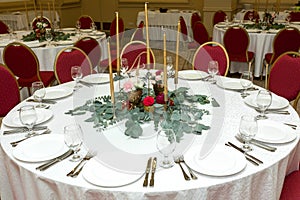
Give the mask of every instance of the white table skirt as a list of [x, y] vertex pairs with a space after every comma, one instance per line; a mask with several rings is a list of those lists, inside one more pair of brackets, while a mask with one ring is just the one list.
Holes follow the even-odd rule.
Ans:
[[[154, 40], [163, 40], [163, 32], [161, 31], [161, 27], [164, 27], [166, 30], [166, 40], [169, 41], [176, 41], [177, 35], [177, 27], [179, 18], [181, 15], [184, 19], [188, 30], [189, 41], [192, 41], [193, 35], [191, 27], [191, 19], [192, 13], [197, 12], [200, 16], [200, 12], [195, 10], [181, 11], [174, 12], [160, 13], [159, 10], [155, 10], [157, 11], [148, 11], [148, 21], [150, 29], [149, 30], [149, 39]], [[145, 16], [144, 11], [140, 11], [138, 14], [137, 19], [137, 27], [141, 20], [142, 22], [143, 20], [145, 24]]]
[[[81, 175], [76, 178], [67, 177], [66, 173], [70, 171], [76, 164], [65, 160], [42, 172], [34, 169], [41, 163], [27, 163], [16, 160], [12, 155], [12, 148], [9, 143], [19, 138], [23, 137], [24, 134], [16, 134], [8, 136], [3, 136], [3, 130], [9, 129], [2, 124], [1, 131], [1, 146], [0, 155], [2, 159], [0, 163], [0, 178], [1, 198], [5, 200], [8, 199], [18, 199], [22, 198], [35, 200], [44, 199], [212, 199], [241, 199], [245, 200], [249, 199], [276, 200], [279, 198], [285, 175], [293, 171], [298, 169], [300, 157], [299, 140], [299, 133], [296, 140], [289, 143], [275, 145], [277, 148], [276, 152], [269, 152], [254, 146], [254, 150], [252, 154], [263, 160], [264, 164], [259, 166], [255, 166], [247, 162], [246, 168], [242, 171], [234, 175], [222, 177], [214, 177], [197, 174], [198, 180], [185, 181], [182, 176], [179, 166], [176, 165], [170, 169], [165, 170], [158, 168], [155, 178], [155, 187], [142, 188], [143, 178], [130, 185], [118, 188], [105, 188], [96, 186], [89, 183]], [[228, 141], [238, 144], [234, 137], [238, 130], [239, 120], [241, 115], [247, 113], [257, 114], [255, 110], [246, 105], [238, 92], [220, 89], [218, 86], [198, 81], [193, 81], [187, 82], [180, 80], [179, 84], [184, 84], [191, 87], [193, 92], [199, 94], [211, 94], [220, 103], [221, 107], [215, 109], [209, 105], [206, 107], [217, 117], [212, 121], [211, 130], [206, 132], [199, 136], [195, 136], [195, 140], [193, 146], [197, 144], [201, 146], [208, 135], [216, 133], [220, 133], [220, 137], [217, 141], [218, 144], [223, 145]], [[54, 116], [47, 124], [53, 133], [58, 134], [63, 134], [63, 124], [67, 124], [75, 119], [69, 115], [65, 115], [64, 112], [84, 102], [88, 98], [108, 93], [108, 85], [102, 85], [95, 88], [85, 88], [76, 93], [72, 96], [58, 100], [58, 103], [51, 106]], [[299, 126], [300, 124], [299, 116], [291, 106], [286, 109], [292, 114], [288, 115], [269, 115], [270, 120], [293, 123]], [[70, 86], [74, 83], [68, 83], [55, 87]], [[84, 134], [100, 134], [90, 130]], [[86, 123], [83, 127], [91, 127], [92, 123]], [[76, 118], [80, 120], [86, 119], [87, 116]], [[174, 80], [170, 80], [169, 84], [172, 89], [171, 83]], [[220, 127], [216, 132], [215, 127]], [[148, 158], [145, 155], [145, 162]], [[18, 109], [19, 105], [14, 110]]]

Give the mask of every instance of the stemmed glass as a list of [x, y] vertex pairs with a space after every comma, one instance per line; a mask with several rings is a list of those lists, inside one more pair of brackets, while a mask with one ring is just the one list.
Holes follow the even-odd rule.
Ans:
[[286, 17], [286, 22], [287, 20], [286, 26], [288, 27], [290, 24], [291, 17], [289, 13]]
[[264, 33], [267, 28], [267, 23], [264, 19], [261, 23], [261, 27], [263, 30]]
[[256, 99], [256, 103], [258, 107], [258, 108], [261, 112], [260, 115], [257, 116], [257, 119], [267, 119], [267, 116], [265, 115], [265, 111], [269, 108], [272, 102], [272, 95], [270, 91], [266, 90], [260, 90], [257, 95]]
[[258, 130], [257, 120], [255, 116], [247, 115], [243, 115], [241, 118], [239, 127], [239, 131], [241, 136], [244, 141], [245, 142], [243, 146], [242, 145], [243, 150], [247, 151], [251, 151], [252, 149], [250, 142], [256, 134]]
[[38, 108], [44, 108], [48, 106], [44, 104], [43, 105], [42, 101], [46, 94], [46, 90], [42, 81], [37, 81], [32, 83], [32, 93], [35, 100], [39, 102], [39, 105], [35, 106]]
[[75, 124], [71, 124], [64, 127], [64, 140], [65, 144], [71, 149], [74, 150], [74, 154], [70, 160], [71, 161], [75, 162], [80, 160], [81, 158], [81, 157], [78, 153], [83, 142], [83, 134], [81, 126], [79, 124], [73, 123]]
[[90, 29], [92, 30], [93, 35], [95, 35], [97, 30], [97, 28], [95, 24], [95, 23], [92, 22], [90, 25]]
[[174, 75], [175, 71], [174, 73], [173, 63], [172, 56], [167, 56], [166, 59], [167, 68], [168, 78], [170, 78]]
[[253, 13], [249, 13], [248, 17], [251, 22], [252, 22], [253, 18]]
[[173, 130], [171, 129], [162, 129], [158, 131], [156, 141], [156, 146], [159, 151], [164, 157], [164, 159], [160, 162], [160, 166], [164, 168], [169, 168], [173, 166], [174, 165], [173, 161], [170, 157], [173, 152], [175, 151], [176, 143], [176, 136]]
[[253, 76], [252, 72], [246, 71], [244, 71], [244, 73], [243, 71], [240, 79], [240, 82], [244, 90], [242, 91], [241, 95], [243, 98], [247, 96], [248, 95], [250, 94], [248, 92], [247, 94], [247, 89], [249, 89], [253, 84]]
[[129, 68], [128, 63], [128, 62], [127, 58], [121, 58], [121, 75], [125, 77], [125, 75], [126, 75]]
[[71, 76], [75, 82], [75, 85], [74, 90], [76, 90], [81, 87], [78, 85], [78, 84], [83, 75], [82, 72], [82, 70], [80, 66], [72, 66], [71, 69]]
[[47, 46], [51, 46], [51, 40], [53, 39], [52, 30], [49, 28], [46, 29], [45, 38], [47, 42]]
[[19, 117], [22, 124], [28, 128], [28, 134], [25, 136], [29, 137], [35, 134], [35, 132], [33, 132], [33, 127], [35, 124], [37, 120], [37, 114], [34, 106], [32, 105], [24, 105], [26, 106], [22, 106], [19, 111]]
[[210, 81], [213, 83], [214, 83], [216, 82], [215, 77], [215, 76], [219, 71], [218, 61], [212, 60], [213, 61], [209, 61], [208, 66], [208, 73], [209, 73], [211, 77]]
[[81, 26], [81, 22], [78, 20], [76, 23], [76, 29], [78, 37], [79, 38], [82, 36], [80, 34], [82, 33], [80, 32]]

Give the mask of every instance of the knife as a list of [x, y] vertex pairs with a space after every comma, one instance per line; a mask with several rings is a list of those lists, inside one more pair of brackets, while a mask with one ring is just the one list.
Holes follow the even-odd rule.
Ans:
[[147, 187], [148, 185], [148, 178], [150, 171], [152, 158], [151, 156], [148, 160], [145, 172], [145, 178], [143, 183], [143, 187]]
[[211, 98], [211, 102], [213, 107], [220, 107], [220, 105], [216, 100], [215, 98]]
[[47, 169], [57, 163], [67, 158], [73, 154], [74, 154], [74, 150], [70, 150], [72, 149], [69, 150], [63, 154], [55, 158], [44, 164], [37, 167], [36, 169], [42, 171], [46, 170]]
[[[28, 131], [28, 128], [24, 127], [19, 127], [21, 128], [10, 129], [12, 130], [7, 130], [3, 132], [3, 135], [7, 135], [17, 133], [23, 133]], [[37, 131], [44, 130], [48, 128], [47, 126], [34, 126], [33, 129], [33, 131]]]
[[[50, 104], [54, 104], [57, 103], [57, 102], [53, 100], [44, 99], [43, 98], [42, 103]], [[40, 102], [34, 99], [28, 99], [25, 101], [30, 102], [35, 102], [39, 103]]]
[[155, 156], [152, 161], [152, 168], [151, 173], [150, 186], [153, 187], [154, 185], [154, 177], [156, 169], [157, 159]]
[[[252, 144], [263, 149], [273, 152], [275, 152], [277, 148], [275, 147], [270, 146], [263, 143], [257, 141], [253, 139], [249, 142]], [[239, 142], [244, 143], [244, 140], [237, 135], [235, 137]]]
[[247, 153], [247, 152], [240, 148], [230, 142], [228, 142], [229, 145], [241, 152], [250, 158], [262, 164], [263, 164], [263, 162], [257, 158]]

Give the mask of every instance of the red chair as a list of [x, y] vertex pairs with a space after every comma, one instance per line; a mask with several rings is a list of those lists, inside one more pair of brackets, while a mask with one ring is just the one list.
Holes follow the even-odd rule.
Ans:
[[94, 20], [92, 19], [93, 18], [87, 15], [83, 15], [79, 17], [78, 20], [80, 23], [80, 29], [90, 29], [92, 23], [94, 23]]
[[17, 81], [14, 75], [5, 65], [1, 64], [0, 65], [0, 97], [1, 95], [0, 102], [0, 117], [4, 117], [7, 113], [19, 103], [20, 103], [20, 97], [19, 86]]
[[46, 27], [43, 28], [51, 28], [52, 26], [51, 21], [46, 17], [44, 16], [40, 17], [42, 16], [38, 16], [36, 17], [35, 17], [31, 23], [31, 26], [33, 30], [38, 29], [37, 24], [39, 22], [44, 23], [42, 24], [46, 24]]
[[300, 171], [295, 171], [290, 174], [286, 176], [284, 181], [283, 186], [281, 193], [280, 200], [296, 200], [300, 199], [300, 191], [299, 187], [300, 181]]
[[14, 42], [9, 44], [4, 48], [3, 53], [3, 58], [4, 62], [9, 69], [14, 73], [14, 75], [18, 77], [18, 83], [20, 87], [27, 87], [30, 95], [30, 89], [32, 82], [38, 81], [42, 81], [46, 87], [50, 85], [55, 81], [54, 71], [40, 71], [39, 66], [39, 62], [37, 57], [33, 51], [29, 47], [22, 43]]
[[141, 21], [138, 26], [133, 33], [131, 37], [130, 41], [136, 41], [134, 40], [143, 41], [145, 40], [144, 38], [143, 29], [144, 25], [144, 21]]
[[193, 28], [193, 33], [194, 41], [199, 45], [203, 44], [209, 41], [211, 41], [211, 37], [210, 39], [208, 32], [206, 28], [202, 22], [198, 21], [199, 22], [196, 22]]
[[249, 36], [247, 32], [244, 28], [236, 26], [227, 29], [225, 33], [223, 38], [223, 42], [229, 56], [230, 62], [234, 61], [237, 62], [244, 62], [248, 63], [248, 71], [251, 71], [251, 67], [254, 60], [254, 52], [248, 51], [249, 43]]
[[89, 58], [84, 51], [76, 47], [67, 47], [58, 52], [56, 56], [54, 66], [54, 70], [55, 76], [59, 84], [71, 81], [73, 80], [71, 76], [71, 67], [74, 66], [81, 66], [82, 70], [83, 76], [86, 76], [92, 74], [92, 66], [91, 62]]
[[228, 71], [229, 67], [229, 58], [226, 49], [220, 44], [216, 42], [207, 42], [203, 44], [202, 44], [196, 51], [193, 58], [193, 62], [192, 62], [194, 70], [199, 70], [207, 72], [208, 67], [208, 63], [213, 60], [214, 60], [218, 61], [219, 67], [219, 74], [222, 76], [227, 76]]
[[297, 101], [299, 100], [300, 84], [299, 80], [300, 74], [300, 53], [296, 52], [286, 52], [279, 56], [275, 62], [274, 62], [270, 72], [268, 84], [268, 89], [272, 92], [280, 96], [285, 98], [289, 101], [296, 100], [293, 105], [296, 110]]
[[295, 21], [299, 22], [300, 20], [300, 12], [299, 11], [297, 12], [294, 11], [290, 12], [290, 22], [297, 22]]
[[225, 11], [219, 10], [215, 12], [213, 18], [213, 25], [214, 25], [220, 22], [224, 22], [227, 16], [228, 15], [224, 12]]
[[246, 20], [250, 20], [249, 16], [252, 15], [252, 17], [251, 21], [259, 22], [260, 17], [259, 16], [258, 12], [255, 10], [249, 10], [251, 11], [247, 11], [245, 14], [243, 19]]
[[[293, 51], [297, 52], [299, 50], [300, 46], [300, 33], [298, 29], [292, 27], [288, 27], [279, 31], [276, 35], [273, 41], [273, 51], [274, 52], [265, 54], [264, 60], [265, 72], [265, 88], [267, 85], [267, 83], [269, 68], [280, 55], [284, 53], [289, 51]], [[264, 67], [263, 66], [261, 73], [262, 75], [263, 73]]]
[[[120, 56], [121, 60], [123, 58], [127, 58], [129, 68], [128, 70], [134, 69], [135, 68], [139, 65], [140, 68], [143, 68], [143, 64], [147, 64], [147, 46], [145, 42], [139, 41], [131, 41], [124, 46], [121, 52]], [[153, 65], [149, 68], [155, 68], [155, 57], [153, 52], [150, 48], [150, 64]]]
[[191, 28], [193, 29], [195, 23], [199, 21], [201, 22], [202, 21], [201, 17], [198, 12], [194, 12], [193, 14], [192, 12], [191, 21]]
[[180, 27], [181, 35], [184, 43], [188, 42], [188, 33], [186, 23], [183, 17], [181, 16], [179, 17]]
[[0, 34], [4, 34], [9, 33], [9, 28], [4, 22], [0, 20]]
[[74, 46], [79, 48], [85, 52], [88, 56], [92, 64], [94, 70], [97, 66], [98, 68], [101, 57], [101, 48], [97, 40], [91, 37], [85, 37], [83, 38], [82, 38], [75, 43]]

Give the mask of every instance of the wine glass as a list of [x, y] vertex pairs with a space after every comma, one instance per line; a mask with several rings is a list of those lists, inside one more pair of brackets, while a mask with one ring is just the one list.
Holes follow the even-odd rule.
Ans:
[[34, 106], [32, 105], [24, 105], [26, 106], [22, 106], [19, 110], [19, 117], [22, 124], [28, 128], [28, 134], [25, 136], [30, 137], [36, 133], [34, 132], [33, 131], [33, 127], [35, 124], [37, 120], [37, 114]]
[[74, 154], [70, 160], [71, 161], [75, 162], [80, 160], [81, 158], [81, 157], [78, 153], [83, 142], [83, 134], [81, 126], [78, 124], [74, 123], [64, 127], [64, 141], [67, 146], [74, 151]]
[[164, 157], [164, 159], [160, 162], [160, 166], [164, 168], [169, 168], [173, 166], [174, 165], [173, 161], [170, 157], [171, 154], [175, 151], [176, 143], [176, 137], [174, 131], [171, 129], [162, 129], [158, 131], [156, 141], [156, 146], [159, 151]]
[[245, 143], [244, 144], [242, 147], [246, 152], [252, 150], [252, 148], [250, 144], [250, 142], [256, 134], [258, 130], [257, 119], [255, 116], [249, 115], [243, 115], [241, 118], [239, 128], [239, 132], [241, 136]]
[[71, 76], [75, 82], [75, 85], [74, 90], [76, 90], [81, 87], [78, 85], [78, 84], [83, 75], [82, 72], [82, 70], [80, 66], [72, 66], [71, 69]]
[[243, 71], [240, 78], [240, 82], [243, 88], [243, 90], [241, 94], [241, 95], [243, 98], [249, 95], [249, 93], [247, 93], [247, 88], [248, 90], [251, 86], [252, 88], [253, 82], [253, 76], [252, 72], [247, 71]]
[[92, 22], [90, 25], [90, 29], [92, 30], [93, 35], [95, 35], [97, 30], [97, 28], [95, 24], [95, 23]]
[[253, 13], [249, 13], [248, 16], [249, 20], [252, 21], [253, 19]]
[[215, 77], [215, 76], [219, 71], [218, 61], [212, 60], [213, 61], [209, 61], [208, 66], [208, 73], [209, 73], [211, 77], [210, 81], [213, 83], [214, 83], [216, 82]]
[[51, 41], [53, 38], [52, 32], [50, 28], [47, 28], [45, 34], [45, 38], [47, 42], [47, 46], [51, 46]]
[[78, 20], [76, 23], [76, 33], [77, 31], [76, 35], [78, 36], [79, 39], [81, 36], [81, 31], [80, 33], [81, 26], [81, 22]]
[[167, 68], [168, 78], [170, 78], [174, 75], [175, 71], [174, 73], [173, 63], [172, 56], [167, 56], [166, 59]]
[[289, 13], [286, 17], [286, 23], [287, 21], [286, 26], [287, 26], [291, 25], [290, 24], [291, 17]]
[[46, 94], [46, 90], [42, 81], [37, 81], [32, 83], [32, 93], [35, 100], [39, 102], [39, 105], [35, 106], [38, 108], [44, 108], [48, 106], [44, 104], [43, 105], [42, 101]]
[[128, 62], [127, 58], [121, 58], [121, 75], [125, 77], [125, 75], [126, 75], [129, 68], [128, 63]]
[[267, 119], [267, 116], [265, 115], [265, 111], [268, 109], [272, 102], [272, 95], [270, 91], [266, 90], [260, 90], [257, 95], [256, 99], [256, 103], [258, 107], [258, 108], [261, 112], [260, 115], [257, 116], [257, 119]]
[[261, 23], [261, 27], [263, 30], [264, 33], [267, 28], [267, 22], [266, 21], [262, 21]]

